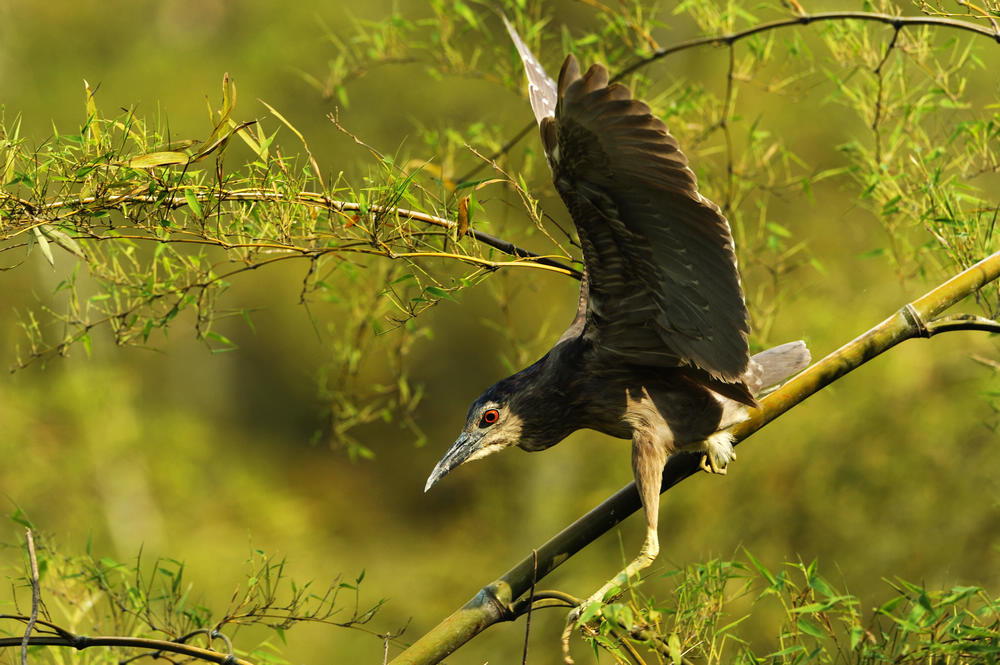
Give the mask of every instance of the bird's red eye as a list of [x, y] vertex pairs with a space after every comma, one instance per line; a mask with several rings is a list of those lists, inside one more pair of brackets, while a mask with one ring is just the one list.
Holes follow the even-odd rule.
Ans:
[[486, 426], [491, 425], [497, 422], [499, 418], [499, 411], [495, 409], [490, 409], [483, 413], [482, 420], [482, 425]]

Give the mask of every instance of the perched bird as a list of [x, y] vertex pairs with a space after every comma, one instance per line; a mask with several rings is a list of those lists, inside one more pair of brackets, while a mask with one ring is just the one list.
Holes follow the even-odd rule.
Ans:
[[584, 272], [575, 319], [551, 350], [537, 362], [487, 389], [470, 407], [463, 432], [429, 475], [425, 492], [456, 466], [515, 445], [530, 452], [550, 448], [575, 430], [587, 428], [632, 441], [632, 468], [647, 520], [647, 535], [640, 554], [615, 580], [624, 580], [649, 564], [658, 554], [657, 523], [662, 471], [668, 457], [678, 451], [699, 451], [704, 470], [722, 474], [734, 456], [732, 437], [724, 430], [747, 417], [747, 408], [756, 406], [755, 393], [803, 368], [810, 360], [803, 342], [792, 342], [749, 358], [748, 315], [739, 278], [730, 226], [718, 207], [698, 192], [695, 176], [667, 127], [622, 84], [609, 84], [607, 69], [595, 64], [583, 75], [573, 54], [565, 58], [557, 87], [504, 18], [527, 72], [530, 99], [554, 182], [575, 223], [583, 253]]

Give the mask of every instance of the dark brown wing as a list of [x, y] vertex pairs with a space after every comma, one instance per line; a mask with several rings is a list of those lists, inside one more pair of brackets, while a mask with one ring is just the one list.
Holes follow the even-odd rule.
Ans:
[[553, 118], [542, 118], [541, 131], [557, 189], [568, 207], [580, 235], [587, 277], [584, 335], [615, 360], [649, 366], [692, 366], [722, 382], [739, 384], [748, 364], [747, 311], [740, 285], [729, 225], [717, 206], [698, 194], [695, 176], [667, 127], [621, 84], [608, 85], [607, 71], [597, 64], [581, 77], [575, 57], [567, 57], [559, 77], [557, 107]]

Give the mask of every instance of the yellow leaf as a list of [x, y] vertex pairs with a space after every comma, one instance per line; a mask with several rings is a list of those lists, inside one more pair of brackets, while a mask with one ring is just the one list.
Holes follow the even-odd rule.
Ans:
[[189, 159], [188, 155], [178, 152], [155, 152], [129, 159], [126, 165], [135, 168], [148, 168], [188, 163]]
[[95, 146], [99, 146], [101, 141], [101, 134], [100, 127], [98, 123], [98, 114], [96, 106], [95, 96], [96, 90], [92, 91], [88, 82], [84, 79], [85, 93], [86, 97], [85, 102], [85, 106], [87, 117], [87, 124], [89, 136]]
[[459, 200], [458, 213], [458, 217], [456, 233], [456, 241], [460, 240], [465, 236], [469, 229], [470, 224], [469, 205], [470, 200], [468, 195]]

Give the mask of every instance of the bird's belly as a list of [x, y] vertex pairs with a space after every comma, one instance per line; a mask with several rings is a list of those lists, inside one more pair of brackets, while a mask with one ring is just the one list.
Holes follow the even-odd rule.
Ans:
[[612, 426], [609, 422], [603, 431], [610, 435], [622, 438], [633, 438], [637, 432], [661, 441], [671, 450], [700, 444], [719, 429], [723, 413], [722, 405], [714, 395], [702, 386], [688, 382], [679, 384], [672, 382], [661, 385], [652, 383], [627, 389], [624, 411]]

